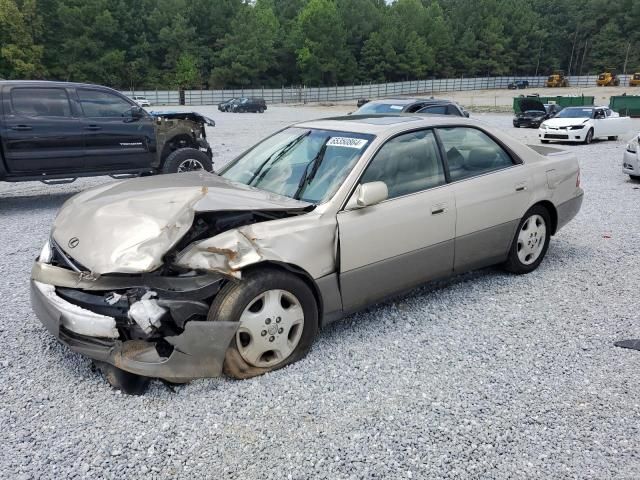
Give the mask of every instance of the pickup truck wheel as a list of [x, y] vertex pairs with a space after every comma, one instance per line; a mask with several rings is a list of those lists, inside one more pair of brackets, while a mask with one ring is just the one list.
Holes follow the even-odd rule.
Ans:
[[591, 128], [586, 135], [584, 140], [584, 144], [588, 144], [587, 145], [592, 143], [594, 132], [593, 128]]
[[162, 169], [162, 173], [180, 173], [192, 171], [205, 170], [209, 172], [213, 170], [213, 163], [207, 154], [199, 150], [192, 148], [181, 148], [168, 155], [163, 164]]
[[301, 359], [309, 352], [318, 330], [318, 307], [312, 291], [302, 279], [292, 274], [275, 269], [260, 269], [244, 273], [241, 282], [228, 282], [216, 296], [211, 306], [208, 317], [208, 321], [224, 321], [239, 322], [239, 327], [226, 352], [223, 369], [226, 375], [238, 379], [251, 378], [283, 367]]

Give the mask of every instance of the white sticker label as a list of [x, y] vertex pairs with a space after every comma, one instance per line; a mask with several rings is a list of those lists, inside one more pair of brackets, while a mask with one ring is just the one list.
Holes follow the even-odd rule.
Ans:
[[343, 147], [359, 149], [363, 148], [366, 144], [368, 140], [358, 138], [342, 137], [333, 137], [327, 142], [327, 146]]
[[403, 108], [403, 106], [397, 105], [391, 105], [389, 108], [392, 110], [402, 110]]

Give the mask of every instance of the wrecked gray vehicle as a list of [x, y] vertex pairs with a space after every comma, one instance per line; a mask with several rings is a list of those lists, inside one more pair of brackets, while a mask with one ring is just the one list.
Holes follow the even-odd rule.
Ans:
[[49, 331], [70, 348], [100, 362], [110, 373], [106, 376], [115, 385], [150, 377], [176, 382], [225, 374], [235, 378], [248, 378], [288, 365], [307, 354], [320, 327], [349, 313], [430, 280], [497, 263], [516, 273], [529, 273], [543, 260], [551, 236], [579, 211], [582, 199], [577, 159], [553, 148], [546, 157], [500, 133], [462, 117], [354, 116], [308, 122], [279, 131], [232, 161], [219, 175], [201, 171], [124, 181], [92, 188], [68, 200], [56, 218], [49, 238], [33, 268], [31, 292], [33, 309]]

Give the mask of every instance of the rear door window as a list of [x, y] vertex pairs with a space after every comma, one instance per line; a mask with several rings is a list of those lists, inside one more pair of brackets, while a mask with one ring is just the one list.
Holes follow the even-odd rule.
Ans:
[[426, 107], [420, 110], [419, 109], [419, 113], [438, 114], [445, 115], [447, 112], [447, 106], [445, 105], [438, 105], [436, 106], [432, 106]]
[[129, 116], [133, 106], [128, 101], [112, 93], [103, 91], [88, 89], [78, 89], [78, 96], [83, 110], [86, 117], [118, 117]]
[[71, 109], [68, 96], [66, 90], [62, 88], [12, 88], [10, 94], [12, 109], [14, 113], [32, 117], [71, 117]]
[[452, 127], [448, 128], [438, 128], [437, 131], [443, 146], [450, 175], [452, 181], [457, 181], [510, 167], [514, 165], [512, 158], [504, 149], [485, 133], [478, 129], [465, 127]]

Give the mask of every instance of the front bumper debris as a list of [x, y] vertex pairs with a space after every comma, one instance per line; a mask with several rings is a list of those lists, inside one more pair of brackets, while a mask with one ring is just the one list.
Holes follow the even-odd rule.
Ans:
[[[162, 337], [162, 341], [171, 345], [169, 349], [157, 348], [157, 340], [124, 339], [116, 327], [116, 320], [110, 316], [96, 313], [69, 302], [57, 294], [55, 286], [88, 290], [99, 290], [120, 289], [138, 285], [141, 281], [141, 276], [103, 276], [97, 279], [86, 278], [82, 274], [44, 263], [35, 262], [30, 292], [33, 310], [47, 330], [70, 349], [100, 362], [104, 362], [134, 374], [176, 382], [180, 382], [196, 378], [216, 377], [221, 375], [226, 351], [237, 330], [237, 322], [224, 322], [191, 320], [184, 323], [181, 333]], [[187, 277], [182, 279], [182, 285], [164, 285], [168, 278], [156, 277], [157, 286], [172, 287], [163, 293], [182, 297], [209, 288], [215, 276], [208, 275], [207, 280], [199, 277]]]

